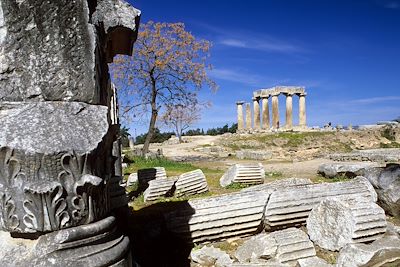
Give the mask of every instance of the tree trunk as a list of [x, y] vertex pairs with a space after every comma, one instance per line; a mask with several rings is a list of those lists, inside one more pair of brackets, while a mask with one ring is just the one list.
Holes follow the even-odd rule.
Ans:
[[151, 117], [148, 131], [143, 147], [142, 151], [142, 155], [144, 156], [149, 152], [149, 148], [150, 142], [154, 134], [156, 121], [157, 120], [158, 112], [156, 100], [157, 99], [157, 95], [156, 84], [154, 79], [151, 74], [152, 85], [152, 89], [151, 108]]
[[180, 144], [181, 143], [183, 142], [182, 137], [182, 133], [179, 128], [177, 124], [176, 127], [176, 133]]

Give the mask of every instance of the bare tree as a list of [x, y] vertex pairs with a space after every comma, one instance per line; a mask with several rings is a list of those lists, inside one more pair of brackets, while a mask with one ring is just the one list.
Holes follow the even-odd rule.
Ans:
[[120, 91], [121, 110], [125, 116], [135, 117], [150, 111], [151, 115], [149, 122], [148, 133], [143, 148], [143, 154], [148, 152], [150, 141], [154, 133], [156, 123], [160, 112], [174, 106], [180, 105], [187, 107], [198, 104], [198, 91], [205, 86], [214, 90], [218, 89], [215, 82], [208, 78], [206, 69], [212, 67], [205, 62], [209, 56], [210, 42], [203, 40], [198, 40], [190, 33], [186, 31], [183, 23], [155, 23], [151, 21], [142, 25], [134, 48], [132, 57], [118, 57], [112, 67], [115, 82]]
[[[201, 109], [201, 105], [196, 105], [184, 106], [181, 104], [176, 105], [171, 105], [167, 106], [164, 113], [161, 117], [161, 122], [166, 126], [174, 130], [178, 138], [180, 143], [182, 143], [182, 133], [201, 118], [200, 113]], [[209, 106], [206, 103], [205, 106]]]

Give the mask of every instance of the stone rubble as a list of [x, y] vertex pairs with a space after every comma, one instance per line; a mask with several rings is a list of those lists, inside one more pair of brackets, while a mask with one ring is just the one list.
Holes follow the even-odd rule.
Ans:
[[268, 195], [258, 192], [237, 192], [235, 193], [201, 199], [188, 200], [188, 208], [177, 210], [164, 214], [167, 229], [173, 233], [194, 243], [222, 239], [226, 239], [230, 237], [243, 236], [254, 234], [262, 230], [262, 219], [266, 203], [268, 199]]
[[362, 177], [356, 177], [356, 178], [348, 182], [326, 183], [296, 186], [282, 189], [273, 192], [270, 197], [265, 212], [265, 225], [266, 229], [285, 228], [295, 225], [300, 225], [305, 224], [307, 218], [311, 210], [323, 200], [329, 197], [335, 196], [364, 197], [368, 198], [372, 201], [376, 202], [377, 198], [376, 192], [366, 178]]
[[365, 176], [371, 183], [374, 187], [377, 193], [378, 197], [379, 204], [385, 211], [393, 216], [400, 216], [400, 164], [387, 164], [387, 166], [380, 168], [371, 168], [366, 171]]
[[297, 260], [316, 256], [316, 252], [312, 242], [309, 239], [306, 233], [296, 228], [289, 228], [287, 229], [273, 232], [268, 234], [264, 233], [260, 234], [249, 239], [241, 246], [236, 250], [235, 257], [242, 263], [262, 263], [263, 260], [268, 260], [273, 259], [281, 263], [293, 266], [297, 263]]
[[359, 150], [348, 153], [337, 153], [329, 155], [329, 158], [336, 161], [361, 161], [384, 162], [400, 162], [400, 148], [386, 148], [382, 149], [377, 149]]
[[317, 206], [313, 208], [307, 220], [307, 229], [311, 240], [321, 248], [333, 251], [337, 251], [347, 244], [352, 243], [362, 243], [374, 241], [385, 234], [387, 225], [384, 210], [375, 203], [368, 199], [362, 198], [349, 199], [344, 197], [333, 197], [321, 201]]
[[203, 172], [199, 169], [192, 171], [180, 175], [175, 184], [176, 189], [175, 194], [177, 196], [187, 196], [191, 195], [204, 193], [208, 191], [208, 186], [206, 178]]
[[377, 167], [378, 165], [377, 163], [367, 162], [362, 162], [352, 163], [344, 162], [342, 163], [327, 163], [321, 164], [318, 168], [318, 173], [325, 177], [329, 178], [333, 178], [339, 176], [344, 176], [349, 178], [353, 178], [357, 176], [365, 176], [365, 172], [367, 168], [373, 167]]
[[233, 183], [250, 184], [263, 184], [265, 177], [265, 171], [263, 165], [260, 163], [252, 164], [235, 164], [228, 169], [220, 179], [220, 186], [225, 187]]
[[263, 160], [267, 160], [272, 158], [272, 152], [270, 151], [263, 151], [251, 150], [245, 149], [247, 150], [240, 150], [236, 152], [236, 157], [239, 159], [246, 159]]
[[227, 253], [219, 249], [212, 246], [205, 246], [200, 249], [196, 250], [192, 250], [190, 255], [193, 262], [197, 263], [202, 267], [215, 267], [226, 267], [230, 266], [234, 262], [233, 261]]
[[385, 235], [384, 237], [379, 239], [375, 241], [370, 244], [349, 244], [342, 248], [338, 256], [336, 267], [364, 267], [387, 266], [400, 266], [400, 240], [398, 236], [394, 235]]
[[149, 185], [147, 189], [144, 192], [144, 201], [146, 202], [150, 201], [154, 201], [162, 197], [165, 197], [171, 194], [172, 194], [172, 188], [175, 184], [175, 180], [174, 179], [166, 178], [161, 178], [149, 181]]

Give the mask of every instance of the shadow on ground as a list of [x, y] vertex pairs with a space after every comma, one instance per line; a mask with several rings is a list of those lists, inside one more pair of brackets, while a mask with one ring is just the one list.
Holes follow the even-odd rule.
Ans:
[[180, 231], [188, 233], [189, 228], [188, 221], [194, 211], [187, 201], [159, 203], [143, 208], [138, 211], [134, 211], [126, 206], [116, 211], [116, 216], [118, 217], [119, 227], [130, 238], [133, 258], [141, 267], [181, 267], [190, 266], [189, 256], [194, 244], [183, 237], [175, 234], [167, 229], [167, 222], [164, 215], [168, 213], [180, 213], [184, 212], [187, 216], [187, 221], [180, 221]]

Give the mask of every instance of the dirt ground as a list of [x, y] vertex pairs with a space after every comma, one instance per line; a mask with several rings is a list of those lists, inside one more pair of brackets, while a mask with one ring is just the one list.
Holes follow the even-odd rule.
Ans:
[[[244, 163], [259, 162], [263, 163], [266, 173], [278, 173], [281, 178], [295, 177], [300, 178], [313, 178], [317, 176], [317, 170], [319, 165], [323, 163], [332, 162], [332, 160], [321, 158], [312, 159], [298, 162], [284, 159], [273, 159], [263, 161], [255, 160], [241, 160], [234, 157], [216, 157], [211, 160], [203, 160], [192, 162], [195, 166], [217, 169], [224, 171], [229, 168], [232, 164], [239, 163]], [[194, 136], [189, 138], [188, 142], [179, 144], [153, 144], [150, 148], [155, 149], [162, 147], [163, 153], [167, 158], [173, 158], [178, 156], [182, 157], [187, 156], [205, 156], [206, 154], [195, 150], [202, 147], [211, 147], [220, 143], [221, 136]]]

